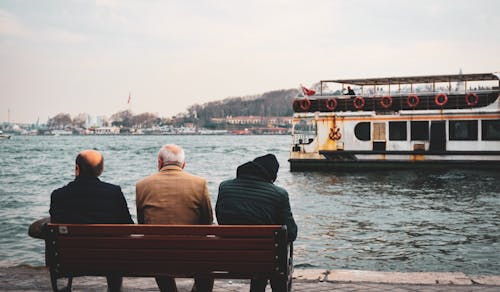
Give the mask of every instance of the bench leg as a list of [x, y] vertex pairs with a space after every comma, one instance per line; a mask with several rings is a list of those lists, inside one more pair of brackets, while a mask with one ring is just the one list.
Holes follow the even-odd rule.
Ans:
[[272, 278], [270, 282], [271, 282], [272, 291], [275, 292], [290, 292], [292, 288], [293, 270], [294, 270], [293, 261], [293, 256], [288, 259], [287, 271], [286, 275], [285, 275], [278, 277]]
[[291, 291], [291, 281], [290, 283], [288, 277], [275, 277], [277, 278], [272, 278], [270, 282], [271, 282], [271, 287], [273, 292], [286, 292]]
[[67, 288], [66, 286], [66, 291], [68, 291], [68, 292], [72, 290], [72, 283], [73, 277], [68, 277]]
[[58, 279], [55, 273], [51, 271], [50, 273], [51, 283], [52, 288], [53, 292], [64, 292], [68, 291], [68, 292], [72, 290], [72, 283], [73, 277], [68, 277], [67, 283], [66, 287], [60, 289], [58, 288], [57, 279]]
[[266, 278], [252, 278], [250, 284], [250, 292], [264, 292], [268, 283], [268, 279]]

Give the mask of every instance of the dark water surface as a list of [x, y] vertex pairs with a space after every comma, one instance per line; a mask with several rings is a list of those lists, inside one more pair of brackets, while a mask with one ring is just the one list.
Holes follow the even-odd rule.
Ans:
[[28, 223], [48, 215], [50, 192], [73, 179], [74, 159], [79, 150], [89, 148], [99, 149], [105, 156], [105, 169], [102, 180], [121, 185], [135, 220], [135, 181], [155, 171], [157, 151], [162, 144], [175, 143], [185, 147], [187, 158], [187, 171], [207, 178], [213, 205], [216, 201], [218, 184], [222, 181], [234, 177], [237, 165], [269, 152], [278, 155], [281, 166], [276, 184], [284, 187], [289, 191], [293, 212], [299, 227], [299, 236], [295, 244], [295, 263], [297, 267], [311, 267], [335, 269], [355, 269], [389, 271], [459, 271], [469, 274], [500, 274], [500, 173], [474, 170], [422, 170], [326, 173], [314, 172], [290, 172], [287, 160], [290, 137], [286, 136], [110, 136], [24, 137], [16, 136], [9, 140], [0, 140], [0, 265], [30, 264], [44, 265], [43, 242], [27, 237]]

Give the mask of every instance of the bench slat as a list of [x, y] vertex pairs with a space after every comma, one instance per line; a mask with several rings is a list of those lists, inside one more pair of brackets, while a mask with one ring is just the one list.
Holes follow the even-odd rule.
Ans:
[[76, 274], [99, 275], [105, 275], [111, 272], [125, 276], [129, 275], [138, 276], [148, 276], [162, 274], [176, 274], [180, 273], [193, 275], [198, 273], [217, 272], [248, 273], [258, 273], [265, 274], [276, 273], [274, 263], [242, 263], [206, 262], [188, 263], [180, 261], [178, 262], [170, 262], [167, 264], [160, 261], [156, 262], [147, 261], [139, 262], [134, 262], [132, 266], [126, 260], [112, 262], [102, 262], [97, 265], [93, 262], [86, 263], [84, 262], [60, 262], [61, 269], [67, 272], [71, 272]]
[[[107, 235], [151, 234], [158, 235], [169, 235], [173, 236], [182, 235], [214, 235], [222, 237], [268, 237], [273, 236], [275, 231], [283, 228], [279, 225], [268, 225], [264, 226], [246, 225], [225, 225], [221, 226], [217, 225], [156, 225], [122, 224], [118, 225], [114, 224], [88, 224], [84, 225], [78, 224], [58, 224], [66, 227], [69, 233], [73, 236], [80, 235], [84, 236]], [[54, 224], [49, 224], [48, 227], [54, 226]]]
[[127, 259], [129, 262], [150, 260], [153, 261], [160, 259], [164, 261], [209, 261], [232, 262], [268, 262], [274, 258], [274, 252], [269, 250], [191, 250], [187, 251], [183, 250], [143, 250], [113, 249], [75, 249], [72, 248], [60, 250], [58, 257], [60, 261], [77, 261], [82, 260], [87, 261], [90, 259], [98, 259], [98, 261], [113, 261], [120, 258]]
[[170, 237], [154, 238], [124, 238], [102, 237], [93, 238], [81, 237], [60, 237], [58, 243], [58, 249], [71, 248], [96, 248], [137, 249], [175, 249], [179, 250], [202, 249], [236, 250], [247, 249], [252, 249], [256, 250], [260, 249], [267, 250], [274, 246], [274, 240], [263, 238], [250, 239], [226, 238], [222, 239], [193, 237], [194, 238], [174, 238]]

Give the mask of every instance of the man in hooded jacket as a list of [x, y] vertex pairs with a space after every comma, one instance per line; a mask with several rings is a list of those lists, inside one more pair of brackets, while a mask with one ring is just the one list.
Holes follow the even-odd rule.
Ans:
[[[288, 240], [291, 242], [295, 240], [297, 236], [297, 226], [292, 214], [288, 194], [286, 190], [273, 184], [277, 177], [277, 173], [279, 168], [279, 164], [276, 158], [273, 154], [268, 154], [263, 156], [258, 157], [253, 160], [238, 166], [235, 179], [227, 180], [220, 184], [216, 206], [216, 216], [219, 224], [233, 224], [242, 225], [246, 224], [257, 225], [266, 225], [279, 224], [287, 226], [288, 236]], [[252, 279], [250, 291], [264, 291], [267, 284], [267, 279], [262, 279]], [[272, 278], [271, 280], [271, 287], [275, 286]]]

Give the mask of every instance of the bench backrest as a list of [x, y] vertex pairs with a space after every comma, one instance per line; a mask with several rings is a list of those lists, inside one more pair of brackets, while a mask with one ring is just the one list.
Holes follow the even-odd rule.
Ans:
[[272, 225], [226, 225], [222, 226], [212, 225], [146, 225], [124, 224], [46, 224], [46, 261], [51, 270], [57, 277], [80, 276], [99, 276], [113, 273], [125, 276], [147, 276], [166, 275], [192, 277], [196, 275], [209, 275], [216, 278], [249, 278], [256, 275], [267, 277], [288, 274], [287, 265], [289, 258], [286, 226]]

